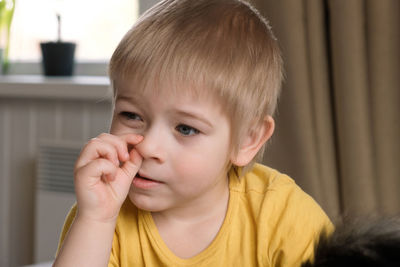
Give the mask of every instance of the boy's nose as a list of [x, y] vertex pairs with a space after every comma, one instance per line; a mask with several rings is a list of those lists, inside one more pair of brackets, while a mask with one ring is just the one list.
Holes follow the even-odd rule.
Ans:
[[165, 148], [163, 143], [163, 139], [161, 134], [158, 130], [154, 128], [150, 128], [144, 133], [143, 134], [144, 138], [142, 142], [135, 146], [140, 155], [145, 159], [152, 159], [158, 161], [159, 163], [163, 163], [165, 159]]

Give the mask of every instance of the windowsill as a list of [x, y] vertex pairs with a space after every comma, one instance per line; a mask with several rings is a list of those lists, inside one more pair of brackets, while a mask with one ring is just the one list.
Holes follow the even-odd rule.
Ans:
[[[74, 75], [93, 76], [106, 76], [107, 74], [108, 64], [106, 60], [100, 61], [75, 62], [74, 69]], [[43, 67], [41, 62], [31, 61], [11, 61], [9, 67], [7, 74], [10, 75], [43, 75]]]
[[42, 75], [0, 75], [0, 97], [5, 98], [29, 98], [62, 99], [73, 100], [110, 101], [112, 96], [109, 79], [105, 76], [82, 76], [60, 77], [46, 77]]

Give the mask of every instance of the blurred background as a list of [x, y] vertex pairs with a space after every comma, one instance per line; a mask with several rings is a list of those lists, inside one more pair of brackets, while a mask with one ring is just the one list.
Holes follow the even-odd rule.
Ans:
[[[252, 4], [268, 19], [280, 44], [285, 64], [285, 79], [276, 117], [276, 131], [266, 150], [264, 163], [290, 175], [308, 193], [312, 195], [334, 221], [342, 214], [361, 215], [370, 214], [387, 215], [399, 214], [400, 210], [400, 22], [400, 1], [394, 0], [279, 0], [251, 0]], [[0, 50], [2, 54], [2, 74], [0, 78], [0, 266], [21, 266], [42, 262], [49, 262], [53, 259], [64, 217], [75, 200], [72, 181], [72, 168], [80, 147], [89, 139], [107, 130], [111, 112], [111, 98], [106, 65], [117, 43], [141, 14], [158, 0], [68, 0], [0, 0]], [[40, 42], [57, 42], [59, 33], [56, 13], [61, 17], [61, 41], [76, 43], [73, 76], [51, 77], [43, 75]]]

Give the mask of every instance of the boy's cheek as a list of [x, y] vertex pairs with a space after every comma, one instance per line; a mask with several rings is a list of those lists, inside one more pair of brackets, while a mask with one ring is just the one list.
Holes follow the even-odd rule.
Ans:
[[113, 119], [110, 129], [110, 133], [114, 135], [119, 136], [126, 134], [137, 133], [131, 129], [127, 127], [125, 127], [120, 123], [117, 120]]
[[113, 119], [111, 123], [110, 130], [109, 129], [110, 134], [116, 135], [117, 136], [129, 134], [135, 134], [144, 136], [145, 132], [145, 129], [143, 128], [136, 128], [130, 127], [120, 122], [116, 119]]

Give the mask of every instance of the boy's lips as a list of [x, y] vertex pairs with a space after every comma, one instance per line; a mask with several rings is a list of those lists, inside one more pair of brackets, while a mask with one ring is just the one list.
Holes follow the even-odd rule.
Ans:
[[147, 175], [142, 173], [138, 172], [135, 177], [135, 178], [139, 178], [151, 181], [160, 182], [160, 181], [150, 178], [151, 177]]
[[155, 180], [143, 174], [137, 173], [132, 182], [133, 186], [137, 188], [144, 189], [148, 189], [156, 186], [162, 184], [162, 182], [157, 180]]

